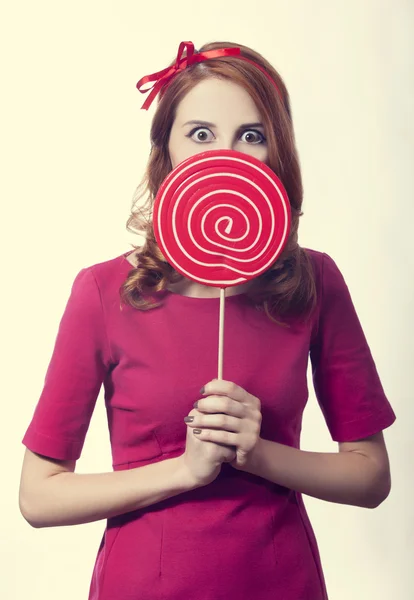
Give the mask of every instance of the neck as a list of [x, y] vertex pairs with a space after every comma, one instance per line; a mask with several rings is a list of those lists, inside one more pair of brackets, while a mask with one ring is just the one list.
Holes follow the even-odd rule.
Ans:
[[[177, 283], [168, 285], [168, 288], [171, 292], [185, 296], [204, 298], [211, 298], [220, 297], [220, 288], [213, 286], [206, 286], [183, 277], [183, 279]], [[252, 282], [248, 282], [243, 284], [229, 287], [227, 287], [225, 293], [226, 297], [241, 294], [248, 290]]]

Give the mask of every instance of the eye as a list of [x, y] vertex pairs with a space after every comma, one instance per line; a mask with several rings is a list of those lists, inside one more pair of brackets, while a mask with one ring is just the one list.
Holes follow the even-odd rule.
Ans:
[[[245, 137], [246, 135], [245, 141], [250, 144], [258, 144], [263, 143], [267, 140], [266, 139], [263, 134], [256, 130], [246, 130], [242, 135], [242, 139], [244, 135]], [[247, 136], [248, 136], [250, 137], [248, 139]]]
[[208, 133], [212, 134], [212, 133], [208, 128], [204, 127], [196, 127], [185, 137], [193, 138], [194, 135], [197, 131], [197, 134], [193, 141], [201, 142], [208, 141], [210, 140], [206, 139], [208, 137]]
[[[189, 131], [191, 132], [185, 136], [190, 138], [197, 142], [201, 142], [202, 143], [211, 141], [212, 140], [211, 136], [209, 139], [209, 134], [214, 137], [214, 134], [206, 127], [197, 127]], [[249, 144], [261, 144], [266, 142], [266, 139], [262, 133], [256, 130], [252, 129], [253, 130], [245, 130], [241, 136], [241, 139]], [[243, 140], [243, 136], [247, 137]]]

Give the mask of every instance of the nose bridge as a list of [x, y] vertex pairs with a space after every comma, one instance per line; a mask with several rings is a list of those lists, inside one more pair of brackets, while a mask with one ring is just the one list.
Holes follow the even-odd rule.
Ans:
[[234, 136], [230, 133], [224, 133], [226, 134], [222, 134], [217, 142], [216, 148], [222, 150], [233, 150], [235, 145], [238, 141], [234, 139]]

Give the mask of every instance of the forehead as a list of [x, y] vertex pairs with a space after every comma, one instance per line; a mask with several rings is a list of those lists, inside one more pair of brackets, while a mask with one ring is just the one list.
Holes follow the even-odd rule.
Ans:
[[242, 120], [246, 122], [258, 120], [260, 114], [253, 100], [245, 89], [241, 86], [231, 81], [215, 78], [208, 78], [198, 83], [186, 94], [177, 107], [176, 116], [177, 121], [183, 123], [190, 119], [200, 119], [213, 122], [214, 123], [229, 119], [232, 121]]

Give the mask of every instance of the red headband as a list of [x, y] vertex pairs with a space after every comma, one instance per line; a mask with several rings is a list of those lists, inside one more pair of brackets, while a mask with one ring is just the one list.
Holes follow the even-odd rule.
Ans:
[[[161, 88], [168, 84], [173, 77], [188, 66], [210, 59], [226, 56], [236, 56], [240, 59], [248, 62], [253, 65], [266, 75], [275, 87], [283, 101], [280, 91], [272, 77], [260, 66], [246, 57], [240, 55], [240, 48], [224, 48], [202, 52], [194, 53], [194, 44], [191, 42], [181, 42], [179, 48], [175, 64], [160, 71], [141, 78], [136, 85], [137, 89], [142, 93], [146, 93], [152, 90], [150, 94], [143, 104], [141, 108], [147, 110], [159, 92]], [[139, 89], [148, 82], [155, 82], [152, 86], [146, 89]], [[186, 56], [183, 58], [184, 49], [186, 49]]]

